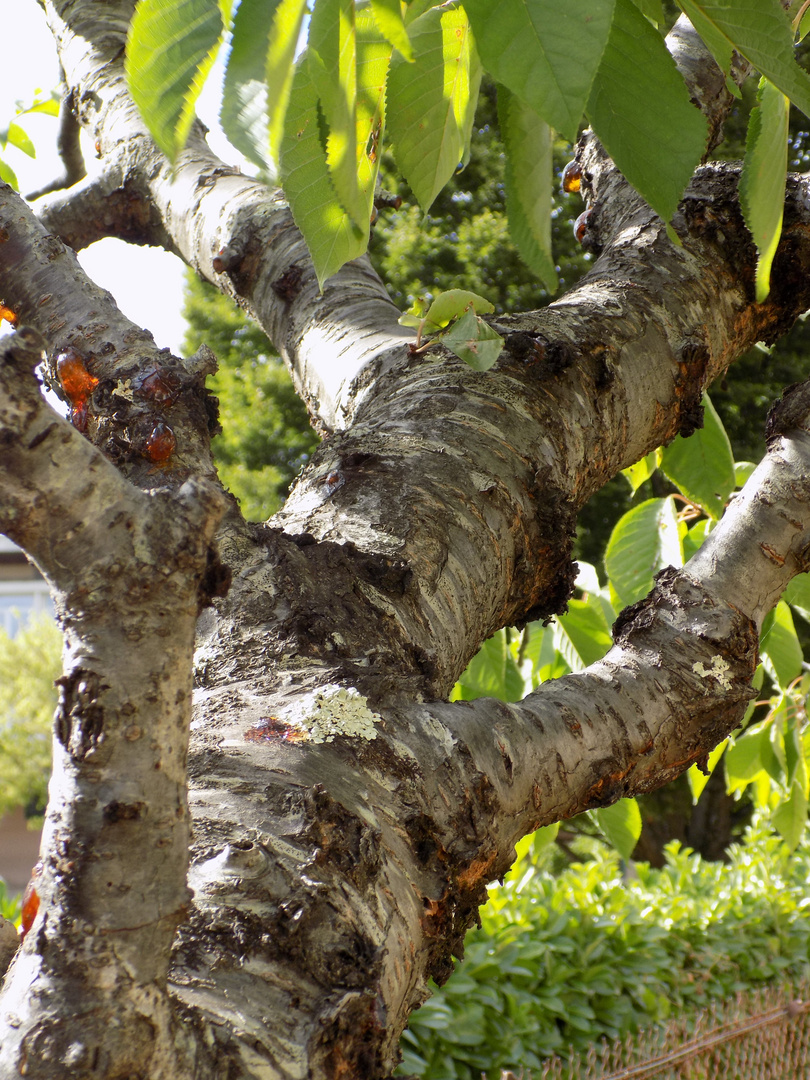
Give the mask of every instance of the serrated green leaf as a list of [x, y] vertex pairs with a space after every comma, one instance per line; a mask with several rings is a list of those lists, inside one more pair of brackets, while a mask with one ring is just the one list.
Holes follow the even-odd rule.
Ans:
[[791, 786], [788, 798], [781, 803], [774, 812], [772, 820], [774, 826], [792, 851], [796, 849], [801, 839], [807, 823], [808, 801], [799, 781], [795, 779]]
[[285, 128], [285, 121], [295, 67], [294, 60], [307, 6], [306, 0], [280, 0], [271, 27], [266, 59], [266, 77], [268, 112], [268, 132], [271, 154], [276, 163], [280, 162], [282, 141]]
[[660, 27], [663, 23], [664, 19], [662, 0], [634, 0], [634, 2], [641, 11], [656, 27]]
[[5, 135], [5, 141], [32, 158], [36, 158], [36, 153], [34, 145], [29, 136], [21, 126], [12, 121], [9, 125]]
[[400, 0], [371, 0], [371, 11], [375, 22], [380, 32], [393, 48], [397, 49], [406, 61], [411, 62], [413, 58], [413, 52], [403, 17]]
[[494, 78], [571, 141], [576, 139], [581, 118], [608, 39], [613, 11], [613, 0], [580, 0], [575, 4], [562, 4], [554, 0], [522, 0], [521, 4], [508, 0], [465, 0], [484, 64]]
[[633, 508], [620, 519], [612, 532], [605, 555], [605, 566], [612, 586], [622, 607], [646, 596], [652, 587], [654, 575], [667, 565], [681, 566], [683, 561], [681, 543], [673, 498], [651, 499]]
[[739, 197], [744, 219], [757, 247], [758, 256], [755, 285], [757, 303], [763, 303], [770, 290], [770, 275], [773, 259], [781, 236], [787, 171], [789, 100], [769, 79], [762, 78], [759, 85], [756, 105], [750, 113], [748, 128], [746, 152], [739, 184]]
[[678, 436], [661, 454], [661, 469], [689, 500], [699, 506], [715, 520], [719, 520], [723, 513], [725, 504], [736, 485], [733, 456], [730, 442], [721, 421], [708, 396], [703, 394], [704, 425], [688, 438]]
[[662, 38], [630, 0], [616, 0], [615, 14], [609, 37], [587, 106], [587, 115], [595, 131], [622, 173], [664, 221], [669, 222], [688, 183], [706, 148], [707, 126], [705, 118], [691, 102], [688, 90]]
[[380, 159], [385, 129], [385, 107], [387, 78], [393, 47], [381, 36], [370, 11], [360, 9], [356, 16], [357, 48], [357, 136], [356, 140], [358, 185], [363, 203], [366, 220], [371, 220]]
[[234, 146], [246, 157], [259, 166], [268, 167], [271, 163], [268, 125], [267, 58], [271, 31], [279, 6], [278, 0], [240, 0], [235, 17], [232, 32], [232, 42], [224, 80], [220, 122], [225, 133]]
[[707, 518], [703, 518], [691, 527], [682, 538], [685, 561], [693, 557], [702, 546], [710, 532], [710, 527], [714, 524], [713, 519]]
[[23, 110], [23, 114], [30, 114], [35, 113], [49, 115], [55, 117], [59, 115], [60, 109], [60, 98], [55, 92], [49, 98], [42, 100], [34, 101], [32, 105]]
[[476, 315], [471, 307], [440, 338], [442, 343], [475, 370], [486, 371], [495, 363], [503, 347], [503, 338], [485, 322]]
[[555, 644], [573, 672], [581, 671], [604, 656], [613, 644], [609, 628], [598, 600], [594, 597], [587, 600], [568, 600], [568, 613], [556, 617], [554, 625], [554, 636]]
[[365, 201], [360, 192], [357, 179], [357, 126], [356, 109], [357, 87], [357, 51], [354, 0], [318, 0], [311, 17], [308, 40], [311, 74], [319, 96], [319, 102], [327, 127], [327, 161], [332, 181], [341, 203], [357, 225], [365, 227], [368, 217]]
[[727, 781], [727, 789], [729, 793], [744, 789], [764, 767], [761, 756], [761, 749], [763, 737], [767, 738], [767, 733], [764, 734], [762, 725], [758, 725], [754, 728], [746, 731], [741, 735], [737, 736], [732, 745], [727, 748], [724, 761]]
[[590, 811], [594, 820], [609, 842], [625, 861], [629, 860], [641, 833], [642, 821], [638, 804], [634, 798], [622, 799], [610, 806]]
[[493, 304], [478, 294], [467, 290], [453, 289], [441, 293], [431, 304], [424, 317], [425, 329], [426, 333], [433, 333], [449, 325], [453, 320], [461, 317], [469, 308], [476, 314], [488, 314], [494, 311]]
[[332, 183], [320, 134], [317, 93], [310, 77], [309, 57], [305, 53], [296, 65], [281, 147], [280, 164], [281, 179], [295, 221], [309, 248], [320, 286], [346, 262], [361, 255], [366, 249], [369, 234], [353, 223], [341, 204]]
[[553, 138], [551, 129], [533, 109], [516, 98], [505, 86], [498, 86], [498, 110], [501, 133], [505, 146], [505, 181], [506, 203], [510, 233], [525, 263], [544, 283], [551, 293], [557, 290], [557, 277], [551, 246], [552, 180], [553, 162], [552, 158]]
[[203, 85], [216, 57], [223, 35], [223, 16], [227, 14], [227, 6], [217, 0], [140, 0], [131, 21], [127, 40], [125, 65], [129, 89], [156, 143], [172, 162], [185, 144], [194, 118], [194, 110]]
[[19, 191], [19, 184], [14, 170], [0, 157], [0, 180], [10, 185], [15, 191]]
[[790, 21], [779, 0], [758, 0], [754, 3], [737, 0], [678, 0], [680, 7], [687, 15], [725, 73], [729, 72], [732, 54], [735, 50], [748, 60], [762, 75], [767, 77], [806, 114], [810, 117], [810, 76], [797, 65], [795, 58]]
[[642, 484], [651, 477], [658, 467], [660, 460], [660, 452], [656, 450], [648, 454], [634, 465], [622, 470], [622, 474], [628, 481], [634, 494]]
[[399, 53], [393, 56], [388, 80], [387, 107], [388, 124], [396, 162], [424, 211], [429, 209], [439, 192], [467, 156], [481, 76], [481, 67], [464, 8], [431, 9], [410, 25], [409, 32], [415, 60], [409, 64]]
[[810, 8], [804, 12], [801, 20], [797, 35], [798, 40], [801, 42], [810, 30]]
[[790, 609], [784, 600], [780, 600], [773, 613], [773, 620], [768, 631], [763, 633], [761, 648], [763, 661], [776, 680], [781, 689], [785, 690], [801, 673], [803, 656], [801, 647], [795, 629]]

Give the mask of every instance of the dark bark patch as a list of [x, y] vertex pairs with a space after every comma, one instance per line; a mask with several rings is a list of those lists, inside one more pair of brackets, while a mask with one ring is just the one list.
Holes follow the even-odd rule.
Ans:
[[208, 607], [213, 605], [213, 599], [226, 596], [232, 581], [232, 573], [230, 567], [220, 561], [218, 553], [215, 548], [209, 547], [206, 558], [206, 566], [197, 591], [198, 614]]
[[128, 804], [113, 800], [104, 807], [103, 812], [103, 817], [106, 823], [113, 824], [123, 821], [135, 821], [140, 819], [143, 815], [146, 809], [146, 804], [142, 802]]
[[104, 722], [104, 711], [99, 701], [100, 694], [105, 689], [96, 673], [85, 668], [78, 668], [69, 675], [61, 677], [55, 681], [60, 693], [55, 716], [55, 731], [58, 739], [68, 753], [77, 761], [82, 761], [97, 748], [103, 738]]
[[769, 411], [765, 428], [766, 441], [769, 447], [782, 436], [795, 429], [810, 431], [810, 381], [789, 385]]

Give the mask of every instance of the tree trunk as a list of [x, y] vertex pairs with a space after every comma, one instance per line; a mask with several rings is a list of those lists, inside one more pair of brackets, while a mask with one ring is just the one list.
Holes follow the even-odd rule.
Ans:
[[[0, 293], [26, 327], [2, 353], [0, 528], [28, 551], [51, 583], [67, 643], [37, 919], [6, 976], [0, 997], [0, 1076], [37, 1078], [381, 1078], [391, 1075], [407, 1015], [427, 996], [427, 979], [446, 980], [491, 882], [511, 865], [516, 841], [532, 829], [658, 786], [685, 771], [738, 724], [751, 693], [759, 624], [793, 575], [807, 568], [810, 458], [806, 392], [795, 390], [773, 422], [770, 452], [704, 549], [682, 570], [664, 570], [652, 594], [618, 618], [611, 652], [587, 671], [545, 685], [518, 704], [442, 702], [481, 642], [496, 629], [562, 611], [575, 579], [570, 557], [576, 511], [607, 479], [660, 444], [699, 426], [701, 391], [756, 340], [775, 340], [810, 303], [805, 200], [798, 180], [790, 188], [773, 294], [763, 306], [753, 303], [754, 250], [738, 213], [735, 168], [709, 164], [700, 169], [674, 223], [683, 244], [678, 248], [589, 136], [578, 147], [599, 258], [579, 286], [545, 310], [495, 320], [507, 346], [493, 370], [477, 374], [439, 347], [415, 356], [367, 259], [343, 268], [321, 294], [284, 200], [215, 160], [198, 129], [173, 171], [151, 143], [123, 85], [122, 54], [131, 1], [48, 0], [46, 8], [80, 120], [100, 146], [105, 171], [31, 211], [7, 187], [0, 189]], [[70, 250], [108, 234], [166, 246], [250, 310], [282, 351], [324, 440], [281, 513], [265, 525], [246, 524], [215, 481], [208, 444], [215, 417], [202, 383], [213, 362], [205, 347], [185, 361], [161, 351], [83, 276]], [[73, 427], [45, 405], [32, 374], [45, 339], [51, 380], [73, 406]], [[702, 76], [718, 78], [682, 24], [672, 46]], [[192, 704], [193, 625], [199, 610]]]

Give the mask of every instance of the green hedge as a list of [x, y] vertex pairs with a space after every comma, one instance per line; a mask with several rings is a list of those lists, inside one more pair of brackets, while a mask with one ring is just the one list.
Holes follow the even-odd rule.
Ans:
[[451, 979], [413, 1017], [403, 1037], [402, 1073], [416, 1073], [428, 1080], [480, 1080], [482, 1070], [492, 1077], [501, 1068], [537, 1068], [545, 1057], [573, 1046], [577, 1051], [604, 1037], [613, 1039], [769, 982], [810, 975], [810, 843], [803, 841], [791, 855], [783, 841], [760, 826], [750, 830], [746, 844], [731, 848], [729, 864], [710, 863], [675, 844], [668, 847], [666, 867], [655, 871], [646, 864], [632, 865], [637, 877], [624, 881], [616, 854], [572, 866], [556, 876], [523, 860], [517, 864], [504, 886], [493, 889], [490, 904], [482, 911], [483, 927], [467, 936], [465, 960]]

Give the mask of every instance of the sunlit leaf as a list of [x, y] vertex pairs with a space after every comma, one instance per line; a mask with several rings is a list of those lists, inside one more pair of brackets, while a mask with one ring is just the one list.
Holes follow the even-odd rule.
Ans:
[[749, 119], [746, 152], [739, 184], [739, 196], [744, 218], [756, 245], [758, 254], [755, 285], [757, 303], [763, 303], [770, 290], [770, 276], [773, 259], [781, 236], [787, 169], [789, 99], [768, 80], [763, 77], [759, 85], [756, 106], [752, 109]]
[[733, 456], [730, 442], [721, 421], [708, 396], [703, 395], [704, 425], [686, 439], [679, 435], [661, 454], [661, 469], [690, 501], [699, 506], [716, 521], [723, 515], [725, 504], [736, 485]]
[[682, 566], [682, 551], [673, 498], [648, 500], [633, 508], [620, 519], [612, 532], [605, 555], [605, 567], [620, 604], [625, 606], [645, 596], [652, 589], [654, 574], [667, 565]]
[[10, 185], [15, 191], [19, 191], [19, 184], [15, 172], [7, 162], [0, 158], [0, 180]]
[[30, 138], [23, 128], [12, 120], [5, 134], [5, 142], [17, 148], [31, 158], [36, 158], [36, 153], [34, 145]]
[[415, 61], [409, 64], [399, 53], [393, 56], [389, 75], [387, 102], [388, 127], [396, 161], [423, 210], [427, 211], [441, 190], [467, 155], [480, 82], [481, 70], [469, 23], [462, 7], [447, 9], [432, 8], [409, 26]]
[[488, 314], [494, 311], [493, 304], [480, 295], [468, 290], [453, 289], [442, 292], [431, 304], [424, 317], [426, 333], [432, 333], [449, 325], [453, 320], [459, 318], [470, 308], [475, 314]]
[[557, 276], [551, 248], [552, 174], [552, 131], [543, 119], [529, 106], [518, 99], [505, 86], [498, 87], [498, 107], [501, 135], [505, 145], [505, 194], [510, 233], [524, 261], [553, 293], [557, 287]]
[[267, 100], [268, 104], [268, 128], [271, 152], [275, 161], [280, 162], [282, 141], [294, 70], [294, 60], [303, 22], [307, 9], [306, 0], [280, 0], [271, 28], [266, 63]]
[[576, 139], [579, 126], [608, 38], [613, 10], [613, 0], [579, 0], [571, 5], [552, 0], [465, 0], [484, 64], [490, 73], [551, 126], [572, 141]]
[[250, 160], [261, 166], [268, 166], [271, 161], [268, 126], [267, 61], [271, 30], [279, 8], [279, 0], [240, 0], [234, 20], [231, 48], [224, 81], [220, 120], [224, 132], [236, 148]]
[[695, 764], [691, 766], [687, 772], [687, 778], [689, 783], [693, 804], [697, 803], [710, 777], [721, 758], [729, 741], [724, 739], [718, 746], [714, 748], [708, 756], [705, 767], [705, 772]]
[[622, 470], [622, 474], [628, 481], [634, 494], [643, 483], [649, 479], [658, 467], [660, 460], [660, 451], [652, 451], [634, 465]]
[[786, 689], [792, 681], [802, 673], [802, 650], [797, 636], [788, 604], [782, 599], [776, 606], [769, 631], [763, 633], [761, 648], [764, 663], [781, 688]]
[[662, 38], [630, 0], [616, 0], [615, 14], [609, 37], [587, 106], [587, 115], [594, 129], [621, 172], [665, 222], [671, 220], [681, 196], [706, 148], [707, 128], [705, 118], [691, 102], [689, 92]]
[[610, 806], [590, 811], [594, 820], [607, 839], [623, 859], [629, 860], [641, 834], [642, 820], [638, 804], [634, 798], [622, 799]]
[[175, 159], [187, 140], [194, 117], [194, 110], [205, 80], [211, 69], [223, 37], [223, 18], [228, 18], [230, 3], [218, 0], [140, 0], [131, 21], [127, 40], [125, 65], [130, 92], [158, 146], [171, 160]]
[[808, 801], [802, 786], [798, 780], [794, 780], [790, 788], [790, 793], [787, 799], [783, 800], [774, 812], [772, 818], [773, 824], [791, 850], [795, 850], [804, 832], [807, 823]]
[[309, 27], [308, 48], [312, 78], [319, 96], [319, 106], [326, 121], [327, 137], [327, 161], [331, 178], [341, 204], [358, 226], [364, 227], [368, 220], [368, 210], [357, 183], [357, 127], [356, 108], [357, 86], [357, 49], [354, 0], [319, 0], [314, 8]]
[[380, 32], [387, 42], [401, 53], [404, 59], [410, 62], [413, 58], [413, 52], [403, 17], [400, 0], [371, 0], [371, 11], [375, 22]]
[[442, 343], [475, 370], [486, 371], [495, 363], [503, 347], [503, 338], [493, 329], [470, 309], [440, 338]]
[[353, 223], [338, 199], [329, 172], [319, 130], [317, 95], [311, 79], [308, 58], [305, 53], [296, 67], [281, 149], [281, 179], [295, 220], [307, 243], [320, 285], [346, 262], [365, 252], [368, 234]]
[[358, 185], [363, 203], [363, 210], [366, 220], [370, 219], [372, 212], [385, 128], [386, 83], [392, 51], [391, 46], [380, 34], [370, 12], [362, 10], [357, 12], [356, 22], [357, 42], [357, 132], [356, 141]]
[[555, 645], [565, 658], [572, 671], [580, 671], [603, 657], [613, 644], [609, 627], [598, 599], [594, 597], [587, 600], [568, 600], [568, 613], [556, 617], [554, 626], [555, 634]]

